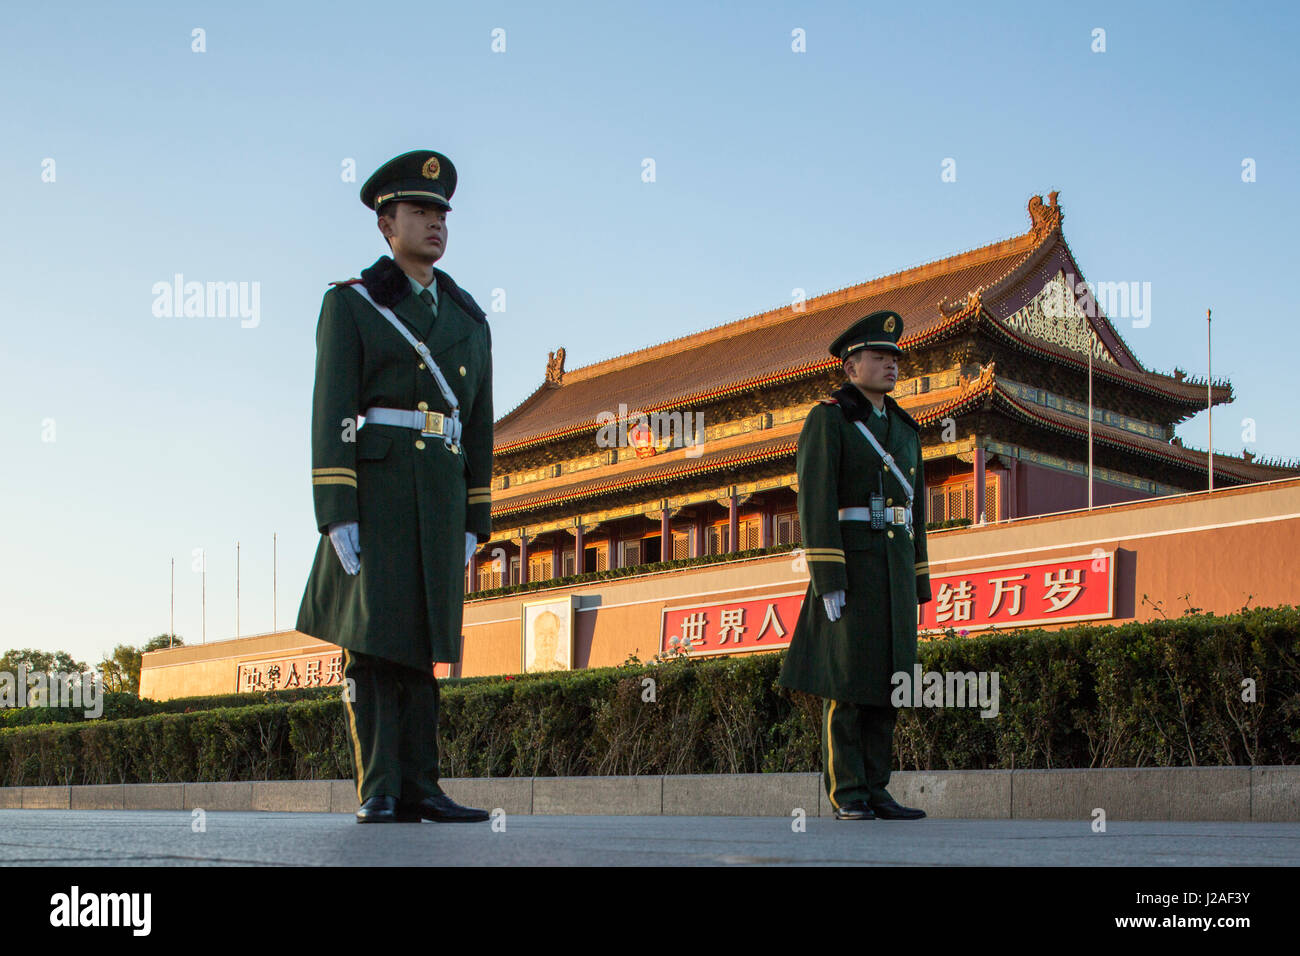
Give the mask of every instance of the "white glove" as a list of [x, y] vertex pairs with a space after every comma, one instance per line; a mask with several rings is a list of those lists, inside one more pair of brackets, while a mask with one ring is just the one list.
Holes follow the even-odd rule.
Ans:
[[823, 597], [824, 605], [828, 619], [832, 622], [836, 621], [840, 618], [845, 602], [845, 596], [846, 592], [842, 589], [827, 593]]
[[466, 532], [465, 553], [465, 565], [467, 566], [471, 557], [477, 548], [477, 535], [471, 532]]
[[357, 521], [350, 522], [337, 522], [329, 526], [328, 533], [337, 555], [346, 573], [353, 576], [359, 572], [359, 526]]

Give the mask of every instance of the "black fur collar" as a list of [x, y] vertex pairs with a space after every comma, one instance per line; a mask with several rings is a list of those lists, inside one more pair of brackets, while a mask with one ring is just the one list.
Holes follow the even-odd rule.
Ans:
[[408, 295], [413, 294], [408, 278], [390, 257], [382, 256], [371, 267], [361, 272], [361, 280], [367, 291], [376, 302], [388, 308], [393, 308]]
[[870, 403], [857, 387], [847, 382], [831, 394], [837, 401], [847, 420], [852, 421], [862, 420], [866, 422], [868, 414], [872, 411]]
[[[367, 291], [378, 304], [391, 309], [413, 292], [408, 278], [391, 257], [382, 255], [370, 268], [361, 271], [361, 280]], [[447, 273], [435, 267], [433, 271], [438, 288], [439, 296], [447, 296], [455, 300], [465, 313], [480, 323], [485, 323], [485, 314], [469, 295], [459, 288]]]
[[[869, 415], [873, 413], [873, 408], [870, 402], [852, 382], [846, 382], [832, 394], [837, 401], [848, 421], [867, 421]], [[886, 410], [899, 418], [914, 430], [920, 432], [920, 426], [897, 402], [891, 395], [885, 394], [884, 399]]]

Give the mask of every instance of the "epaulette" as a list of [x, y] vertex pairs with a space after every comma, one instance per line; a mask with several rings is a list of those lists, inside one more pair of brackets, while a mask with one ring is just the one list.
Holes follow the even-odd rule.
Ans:
[[838, 399], [831, 397], [833, 398], [824, 398], [818, 401], [822, 404], [838, 404]]
[[332, 281], [328, 284], [332, 286], [341, 286], [354, 284], [358, 284], [362, 281], [358, 278], [351, 278], [353, 279]]

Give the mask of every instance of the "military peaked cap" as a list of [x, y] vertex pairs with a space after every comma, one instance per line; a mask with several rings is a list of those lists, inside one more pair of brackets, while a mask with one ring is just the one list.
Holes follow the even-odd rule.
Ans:
[[457, 181], [457, 173], [450, 159], [444, 155], [430, 150], [417, 150], [400, 155], [386, 162], [367, 179], [361, 190], [361, 200], [369, 209], [376, 210], [387, 201], [434, 202], [450, 211], [449, 200], [454, 193]]
[[847, 330], [835, 339], [829, 347], [830, 354], [842, 361], [855, 351], [865, 348], [887, 351], [899, 355], [903, 354], [897, 344], [903, 329], [903, 319], [898, 313], [888, 310], [881, 310], [872, 313], [858, 320]]

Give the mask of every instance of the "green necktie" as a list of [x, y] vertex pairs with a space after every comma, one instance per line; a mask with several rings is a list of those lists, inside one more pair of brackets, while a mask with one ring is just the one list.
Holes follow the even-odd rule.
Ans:
[[867, 424], [870, 430], [880, 443], [884, 446], [888, 431], [888, 423], [887, 418], [876, 414], [872, 411], [867, 416]]
[[431, 292], [426, 288], [420, 292], [419, 297], [430, 309], [436, 315], [435, 301]]

